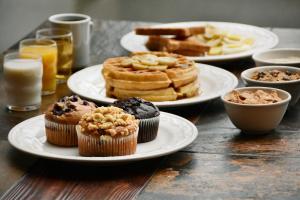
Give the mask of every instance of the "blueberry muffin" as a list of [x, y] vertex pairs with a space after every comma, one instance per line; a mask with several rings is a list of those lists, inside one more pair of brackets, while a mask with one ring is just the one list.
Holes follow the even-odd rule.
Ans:
[[124, 112], [122, 109], [115, 107], [101, 107], [97, 108], [91, 112], [85, 114], [81, 119], [77, 127], [78, 143], [79, 154], [82, 156], [120, 156], [134, 154], [136, 151], [138, 131], [138, 120], [136, 120], [134, 116]]
[[139, 119], [139, 126], [138, 143], [142, 143], [147, 142], [154, 140], [157, 136], [159, 124], [159, 118], [160, 114], [159, 110], [155, 105], [148, 101], [146, 101], [140, 98], [133, 97], [126, 99], [122, 100], [118, 100], [113, 103], [113, 107], [114, 106], [121, 108], [128, 113], [134, 115], [136, 119]]
[[83, 115], [84, 114], [91, 111], [97, 107], [94, 103], [83, 100], [79, 97], [75, 95], [69, 97], [67, 96], [62, 98], [57, 102], [51, 105], [47, 110], [45, 114], [45, 126], [47, 141], [52, 144], [60, 146], [70, 147], [73, 146], [77, 146], [78, 143], [76, 130], [76, 126]]

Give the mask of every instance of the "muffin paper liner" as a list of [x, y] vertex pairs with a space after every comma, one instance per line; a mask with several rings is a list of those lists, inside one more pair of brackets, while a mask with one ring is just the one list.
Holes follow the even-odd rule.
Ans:
[[78, 138], [78, 144], [79, 154], [82, 156], [118, 156], [134, 154], [136, 152], [137, 142], [138, 133], [138, 129], [137, 128], [136, 132], [127, 136], [113, 137], [105, 135], [104, 135], [97, 137], [91, 135], [87, 135], [83, 134], [80, 130], [80, 125], [76, 126], [76, 127]]
[[154, 117], [147, 119], [139, 119], [139, 130], [138, 139], [138, 143], [143, 143], [148, 142], [154, 140], [157, 136], [157, 134], [159, 126], [159, 116], [155, 117]]
[[69, 147], [77, 146], [78, 144], [76, 129], [76, 125], [70, 124], [63, 124], [55, 122], [50, 121], [46, 119], [45, 120], [45, 127], [47, 139], [48, 142], [55, 145]]

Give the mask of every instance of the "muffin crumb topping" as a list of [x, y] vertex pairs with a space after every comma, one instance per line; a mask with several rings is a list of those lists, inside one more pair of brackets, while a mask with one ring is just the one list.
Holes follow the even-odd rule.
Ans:
[[89, 113], [86, 113], [80, 120], [79, 124], [81, 128], [81, 132], [88, 134], [97, 135], [107, 135], [114, 136], [118, 135], [125, 136], [129, 135], [133, 133], [137, 130], [138, 126], [138, 120], [136, 120], [134, 116], [126, 113], [120, 108], [111, 106], [109, 107], [99, 107]]

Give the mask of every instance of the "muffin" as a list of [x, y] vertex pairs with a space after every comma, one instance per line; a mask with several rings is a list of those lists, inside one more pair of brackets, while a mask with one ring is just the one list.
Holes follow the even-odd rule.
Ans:
[[124, 112], [122, 109], [115, 107], [109, 106], [111, 107], [101, 107], [97, 108], [91, 112], [84, 115], [81, 119], [77, 127], [78, 143], [79, 154], [82, 156], [120, 156], [134, 154], [136, 151], [138, 131], [138, 120], [136, 120], [134, 116]]
[[52, 144], [60, 146], [68, 147], [77, 146], [78, 144], [76, 129], [76, 126], [83, 115], [84, 114], [96, 108], [96, 106], [94, 103], [83, 100], [79, 97], [75, 95], [71, 96], [67, 96], [62, 98], [57, 102], [51, 105], [47, 110], [45, 114], [45, 126], [47, 141]]
[[113, 105], [114, 106], [121, 108], [128, 113], [134, 115], [136, 119], [139, 119], [139, 126], [138, 143], [142, 143], [147, 142], [154, 140], [157, 136], [159, 124], [159, 119], [160, 113], [158, 108], [153, 104], [140, 98], [132, 97], [134, 98], [123, 99], [125, 100], [119, 100], [114, 102]]

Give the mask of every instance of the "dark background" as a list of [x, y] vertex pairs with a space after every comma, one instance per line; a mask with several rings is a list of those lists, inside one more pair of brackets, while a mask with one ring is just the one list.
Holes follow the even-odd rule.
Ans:
[[142, 21], [166, 22], [202, 20], [238, 22], [260, 26], [271, 27], [281, 27], [300, 28], [300, 0], [0, 0], [0, 25], [1, 29], [0, 42], [0, 52], [11, 46], [16, 41], [25, 35], [53, 14], [68, 12], [77, 12], [87, 14], [94, 18], [106, 19]]

